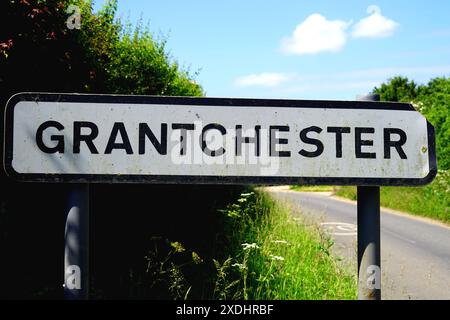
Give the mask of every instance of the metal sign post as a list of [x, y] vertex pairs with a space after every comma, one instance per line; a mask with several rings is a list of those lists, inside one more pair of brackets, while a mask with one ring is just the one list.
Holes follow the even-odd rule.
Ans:
[[364, 186], [357, 186], [357, 220], [358, 264], [358, 300], [381, 300], [381, 267], [380, 244], [380, 187]]
[[89, 184], [73, 184], [70, 188], [66, 212], [67, 212], [65, 229], [64, 278], [64, 294], [65, 298], [70, 300], [75, 299], [88, 299], [89, 291]]
[[[357, 228], [358, 276], [358, 300], [381, 300], [381, 266], [380, 233], [380, 186], [357, 186]], [[380, 97], [376, 94], [358, 97], [359, 100], [368, 101], [379, 101]]]

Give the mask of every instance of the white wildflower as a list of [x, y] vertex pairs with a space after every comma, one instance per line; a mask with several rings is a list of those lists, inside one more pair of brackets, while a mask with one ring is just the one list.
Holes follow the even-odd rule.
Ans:
[[424, 103], [420, 101], [416, 102], [411, 102], [411, 103], [415, 109], [416, 110], [420, 112], [423, 112], [425, 108], [425, 107]]
[[259, 249], [260, 247], [255, 243], [243, 243], [242, 246], [243, 246], [243, 250], [255, 249]]
[[284, 261], [284, 257], [280, 256], [278, 256], [270, 254], [271, 259], [277, 261]]

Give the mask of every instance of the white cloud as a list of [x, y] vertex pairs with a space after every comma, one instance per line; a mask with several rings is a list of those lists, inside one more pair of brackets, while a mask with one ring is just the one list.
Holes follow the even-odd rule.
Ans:
[[286, 37], [282, 39], [281, 47], [282, 53], [300, 55], [307, 54], [315, 54], [321, 52], [336, 52], [342, 49], [347, 40], [346, 30], [351, 23], [340, 20], [327, 20], [326, 17], [316, 13], [309, 16], [301, 23], [296, 27], [291, 37]]
[[[321, 98], [342, 99], [354, 99], [357, 94], [369, 92], [375, 87], [386, 81], [390, 78], [399, 75], [405, 76], [419, 83], [425, 83], [432, 77], [450, 75], [450, 65], [446, 65], [414, 66], [397, 66], [376, 68], [358, 69], [348, 71], [324, 73], [307, 73], [303, 74], [295, 73], [264, 73], [246, 76], [237, 79], [234, 83], [243, 86], [255, 86], [255, 88], [247, 89], [246, 87], [241, 93], [249, 92], [248, 97], [255, 97], [255, 91], [257, 96], [262, 97], [299, 98], [297, 97], [317, 99]], [[268, 81], [271, 77], [261, 75], [278, 75], [279, 77], [273, 76], [273, 79], [283, 79], [278, 81]], [[263, 87], [261, 90], [257, 86]]]
[[381, 10], [377, 5], [372, 5], [367, 8], [368, 17], [362, 19], [354, 25], [352, 32], [352, 36], [355, 38], [382, 38], [391, 36], [400, 25], [396, 22], [387, 18], [381, 14]]
[[235, 86], [246, 87], [251, 86], [274, 87], [286, 82], [292, 79], [293, 75], [284, 73], [262, 73], [258, 74], [253, 74], [237, 78], [234, 82]]

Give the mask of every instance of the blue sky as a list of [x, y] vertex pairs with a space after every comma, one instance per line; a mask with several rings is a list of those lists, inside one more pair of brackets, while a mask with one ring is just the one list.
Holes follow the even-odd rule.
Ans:
[[[353, 100], [356, 95], [369, 92], [375, 86], [395, 75], [405, 75], [421, 84], [436, 76], [450, 76], [450, 0], [415, 1], [397, 0], [393, 1], [375, 0], [370, 1], [356, 0], [337, 1], [325, 0], [308, 1], [294, 0], [226, 0], [221, 1], [203, 0], [170, 0], [160, 1], [138, 0], [119, 0], [118, 15], [135, 23], [140, 17], [148, 23], [153, 33], [168, 36], [167, 46], [173, 58], [192, 72], [200, 71], [196, 79], [205, 89], [207, 96], [303, 99], [324, 99]], [[104, 1], [96, 0], [96, 8], [100, 6]]]

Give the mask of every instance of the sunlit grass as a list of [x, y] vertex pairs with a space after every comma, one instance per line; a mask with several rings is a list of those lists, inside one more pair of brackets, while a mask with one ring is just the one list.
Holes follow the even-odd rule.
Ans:
[[[450, 222], [450, 171], [439, 171], [435, 180], [429, 185], [421, 187], [381, 187], [380, 192], [380, 200], [381, 206], [389, 208], [395, 209], [413, 214], [433, 218], [446, 222]], [[347, 198], [352, 200], [356, 200], [356, 187], [338, 187], [336, 195]]]
[[228, 237], [230, 253], [235, 262], [233, 266], [241, 278], [239, 287], [244, 299], [356, 299], [356, 280], [350, 273], [340, 268], [335, 259], [331, 254], [332, 240], [323, 234], [318, 226], [314, 225], [307, 226], [292, 218], [288, 208], [276, 203], [263, 193], [249, 193], [243, 195], [237, 204], [231, 205], [224, 213], [228, 216], [225, 233]]

